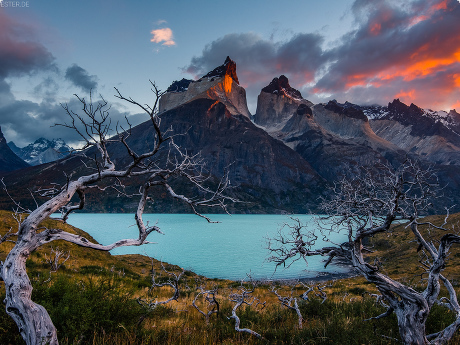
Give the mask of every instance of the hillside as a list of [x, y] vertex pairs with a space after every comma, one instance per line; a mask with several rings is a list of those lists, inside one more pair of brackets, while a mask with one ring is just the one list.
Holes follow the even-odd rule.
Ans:
[[6, 140], [0, 128], [0, 173], [12, 171], [21, 169], [30, 165], [24, 161], [15, 154], [10, 148], [7, 144]]
[[[33, 299], [46, 307], [58, 329], [61, 344], [191, 344], [227, 343], [238, 344], [255, 344], [261, 341], [249, 334], [235, 332], [233, 321], [229, 319], [234, 304], [229, 301], [230, 293], [237, 293], [242, 283], [214, 279], [209, 280], [186, 270], [179, 284], [181, 290], [178, 301], [149, 310], [137, 302], [138, 297], [144, 301], [165, 300], [173, 295], [170, 287], [155, 288], [149, 293], [152, 283], [150, 275], [153, 266], [157, 282], [165, 282], [172, 277], [166, 275], [158, 261], [138, 255], [128, 255], [116, 256], [60, 242], [45, 246], [33, 253], [27, 262], [28, 272], [34, 287]], [[260, 282], [251, 295], [264, 305], [252, 305], [237, 311], [243, 325], [263, 335], [266, 341], [276, 344], [303, 344], [307, 341], [317, 344], [398, 344], [398, 332], [396, 322], [393, 317], [363, 322], [363, 319], [379, 315], [384, 310], [370, 294], [377, 291], [360, 277], [327, 282], [305, 282], [306, 286], [293, 282], [282, 282], [276, 286], [279, 293], [285, 296], [296, 296], [302, 294], [310, 287], [314, 289], [307, 302], [301, 302], [300, 307], [304, 320], [302, 330], [298, 326], [298, 320], [294, 311], [281, 307], [268, 282]], [[368, 259], [373, 263], [377, 257], [382, 264], [382, 270], [405, 282], [409, 281], [416, 288], [421, 286], [420, 273], [416, 244], [407, 241], [407, 229], [400, 225], [388, 236], [379, 236], [371, 241], [375, 251]], [[215, 290], [221, 312], [211, 315], [208, 324], [192, 304], [201, 287]], [[0, 343], [21, 344], [16, 326], [2, 310], [0, 316]], [[70, 253], [70, 257], [56, 272], [50, 273], [50, 267], [46, 262], [52, 247]], [[428, 332], [435, 331], [454, 316], [436, 307], [434, 314], [427, 323]], [[460, 279], [458, 248], [454, 248], [445, 274], [455, 282]], [[17, 225], [10, 212], [0, 211], [0, 235]], [[62, 227], [69, 231], [92, 238], [80, 230], [49, 219], [44, 226]], [[2, 260], [12, 243], [2, 243], [0, 256]], [[164, 268], [177, 274], [182, 271], [179, 267], [164, 264]], [[460, 219], [460, 213], [451, 217], [451, 224], [457, 224]], [[441, 223], [445, 217], [433, 216], [428, 220]], [[201, 299], [197, 299], [197, 305], [201, 308], [206, 308]], [[460, 344], [458, 334], [450, 344]], [[246, 289], [252, 286], [244, 282]]]
[[[422, 109], [413, 104], [409, 106], [395, 99], [386, 106], [362, 106], [348, 102], [342, 103], [332, 100], [325, 103], [313, 104], [289, 84], [288, 78], [284, 75], [274, 78], [259, 94], [256, 113], [253, 117], [248, 111], [245, 90], [239, 83], [235, 62], [228, 57], [224, 63], [197, 80], [174, 81], [159, 100], [159, 117], [162, 131], [174, 136], [174, 142], [185, 152], [198, 157], [209, 188], [216, 187], [227, 172], [230, 184], [227, 194], [240, 201], [229, 205], [230, 213], [309, 213], [322, 212], [318, 208], [318, 200], [329, 197], [331, 187], [344, 176], [354, 176], [366, 169], [377, 173], [383, 164], [395, 169], [408, 158], [436, 171], [442, 191], [443, 197], [434, 204], [433, 213], [443, 213], [446, 207], [452, 207], [453, 212], [460, 210], [460, 137], [458, 133], [460, 117], [455, 111], [437, 112]], [[86, 158], [79, 155], [68, 156], [57, 161], [38, 166], [0, 172], [9, 191], [15, 200], [28, 207], [35, 206], [30, 191], [65, 185], [69, 176], [75, 178], [99, 168], [91, 160], [99, 154], [93, 147], [85, 151]], [[137, 207], [136, 200], [108, 187], [104, 192], [87, 192], [86, 212], [131, 212]], [[161, 189], [153, 189], [147, 212], [190, 212], [189, 208], [171, 198]], [[132, 128], [127, 142], [136, 154], [151, 148], [152, 141], [150, 120]], [[120, 168], [126, 165], [129, 159], [124, 145], [112, 139], [108, 145], [112, 160]], [[155, 164], [164, 165], [170, 157], [167, 147], [155, 156]], [[133, 178], [126, 182], [127, 194], [136, 194], [140, 179]], [[176, 179], [174, 186], [183, 193], [194, 194], [198, 192]], [[0, 193], [0, 209], [11, 209], [12, 203], [6, 193]], [[104, 181], [106, 188], [117, 181]], [[202, 212], [220, 212], [203, 208]], [[7, 166], [15, 167], [12, 160]]]

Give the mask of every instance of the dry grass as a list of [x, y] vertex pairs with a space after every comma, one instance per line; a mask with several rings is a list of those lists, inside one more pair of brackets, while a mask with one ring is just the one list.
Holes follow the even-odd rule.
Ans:
[[[228, 319], [233, 305], [228, 299], [229, 294], [236, 291], [240, 283], [226, 280], [210, 279], [198, 276], [192, 272], [186, 272], [181, 282], [181, 292], [179, 300], [151, 311], [139, 310], [145, 317], [139, 327], [136, 320], [116, 325], [111, 331], [94, 326], [93, 330], [80, 338], [73, 338], [68, 335], [59, 333], [61, 344], [254, 344], [264, 343], [279, 344], [391, 344], [398, 343], [381, 335], [398, 338], [396, 323], [394, 318], [363, 323], [363, 319], [377, 315], [383, 311], [368, 294], [377, 292], [376, 288], [360, 277], [350, 278], [320, 284], [326, 285], [327, 300], [322, 305], [320, 297], [310, 294], [311, 302], [302, 304], [301, 309], [304, 319], [303, 329], [298, 329], [296, 313], [280, 306], [277, 298], [270, 290], [270, 285], [262, 283], [256, 287], [253, 296], [266, 303], [265, 308], [252, 306], [243, 308], [237, 312], [242, 321], [241, 327], [248, 327], [263, 335], [265, 339], [260, 340], [246, 333], [235, 333], [233, 320]], [[55, 242], [41, 248], [32, 254], [28, 262], [29, 274], [39, 297], [59, 281], [60, 277], [71, 284], [93, 284], [95, 291], [108, 282], [109, 288], [129, 294], [130, 298], [157, 299], [162, 300], [171, 296], [171, 289], [167, 287], [150, 290], [152, 265], [157, 275], [157, 281], [165, 281], [168, 277], [161, 269], [161, 263], [141, 255], [128, 255], [116, 256], [63, 242]], [[412, 237], [402, 224], [389, 233], [372, 238], [369, 244], [376, 251], [368, 256], [371, 261], [378, 260], [382, 263], [382, 269], [392, 277], [415, 284], [419, 281], [421, 272], [416, 243], [411, 242]], [[220, 315], [213, 314], [208, 325], [204, 322], [204, 317], [193, 308], [192, 302], [197, 292], [197, 283], [210, 288], [217, 287], [220, 306]], [[45, 255], [49, 255], [51, 247], [70, 252], [71, 257], [58, 272], [52, 274], [47, 286], [40, 285], [44, 280], [38, 277], [48, 277], [49, 268], [45, 260]], [[0, 327], [0, 343], [15, 343], [11, 334], [18, 331], [4, 314], [4, 325]], [[458, 250], [454, 248], [446, 271], [451, 278], [459, 280], [460, 275]], [[4, 234], [9, 228], [17, 229], [17, 223], [11, 216], [11, 212], [0, 211], [0, 234]], [[54, 220], [47, 220], [43, 226], [60, 228], [91, 238], [82, 231]], [[279, 291], [286, 296], [292, 292], [297, 297], [306, 290], [298, 285], [293, 291], [288, 286]], [[0, 261], [4, 259], [12, 243], [3, 243], [0, 247]], [[445, 315], [436, 310], [436, 322], [430, 322], [435, 329]], [[166, 269], [178, 273], [182, 271], [181, 267], [165, 264]], [[453, 225], [460, 221], [460, 215], [451, 216]], [[442, 222], [441, 217], [432, 217], [433, 222]], [[451, 343], [460, 344], [458, 338]], [[435, 239], [443, 234], [433, 234]], [[199, 305], [205, 307], [202, 300]]]

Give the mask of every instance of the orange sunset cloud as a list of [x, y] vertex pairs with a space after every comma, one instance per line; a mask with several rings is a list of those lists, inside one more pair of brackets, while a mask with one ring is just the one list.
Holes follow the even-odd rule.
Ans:
[[163, 42], [162, 45], [169, 46], [177, 45], [173, 39], [173, 33], [171, 29], [169, 28], [163, 28], [161, 29], [152, 30], [151, 33], [153, 36], [150, 41], [154, 43], [159, 43]]

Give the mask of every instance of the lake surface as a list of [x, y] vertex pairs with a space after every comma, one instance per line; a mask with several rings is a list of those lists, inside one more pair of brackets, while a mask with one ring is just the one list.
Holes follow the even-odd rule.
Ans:
[[[211, 278], [218, 278], [238, 280], [246, 278], [246, 274], [250, 273], [254, 279], [271, 279], [312, 278], [317, 276], [318, 272], [339, 273], [347, 272], [344, 268], [335, 266], [324, 268], [324, 257], [312, 257], [306, 266], [304, 261], [300, 260], [287, 269], [279, 268], [275, 271], [275, 264], [265, 261], [269, 255], [267, 248], [266, 238], [272, 238], [276, 236], [279, 228], [286, 222], [292, 222], [288, 216], [278, 215], [212, 215], [211, 219], [221, 223], [208, 223], [205, 219], [189, 214], [144, 214], [144, 222], [158, 225], [165, 235], [153, 233], [149, 236], [149, 240], [157, 243], [140, 246], [118, 248], [110, 252], [114, 254], [143, 254], [168, 263], [177, 265], [201, 275]], [[71, 214], [68, 223], [86, 231], [100, 243], [106, 245], [124, 238], [137, 238], [138, 234], [133, 214]], [[346, 236], [334, 234], [334, 242], [339, 243], [346, 241]], [[296, 216], [304, 222], [311, 221], [313, 216], [307, 215]], [[318, 248], [323, 243], [318, 241]]]

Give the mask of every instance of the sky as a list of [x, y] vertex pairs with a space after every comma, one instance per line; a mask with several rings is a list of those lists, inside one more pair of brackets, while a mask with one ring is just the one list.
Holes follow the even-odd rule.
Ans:
[[79, 111], [80, 107], [74, 94], [87, 98], [91, 89], [93, 100], [103, 96], [111, 105], [112, 124], [123, 120], [126, 115], [133, 125], [148, 120], [140, 110], [115, 98], [114, 86], [124, 95], [144, 104], [152, 104], [153, 98], [149, 79], [164, 91], [174, 80], [199, 78], [222, 63], [228, 55], [236, 62], [240, 84], [246, 88], [249, 109], [254, 114], [258, 94], [273, 78], [285, 74], [289, 79], [291, 86], [301, 91], [303, 97], [315, 103], [336, 99], [340, 102], [386, 105], [396, 97], [406, 104], [414, 103], [423, 108], [438, 110], [460, 109], [460, 0], [287, 0], [282, 2], [271, 0], [171, 0], [167, 1], [147, 0], [40, 0], [14, 1], [0, 0], [0, 125], [6, 139], [22, 147], [41, 137], [51, 139], [60, 137], [74, 145], [78, 145], [78, 135], [69, 129], [52, 125], [69, 121], [61, 104], [68, 104], [71, 110]]

